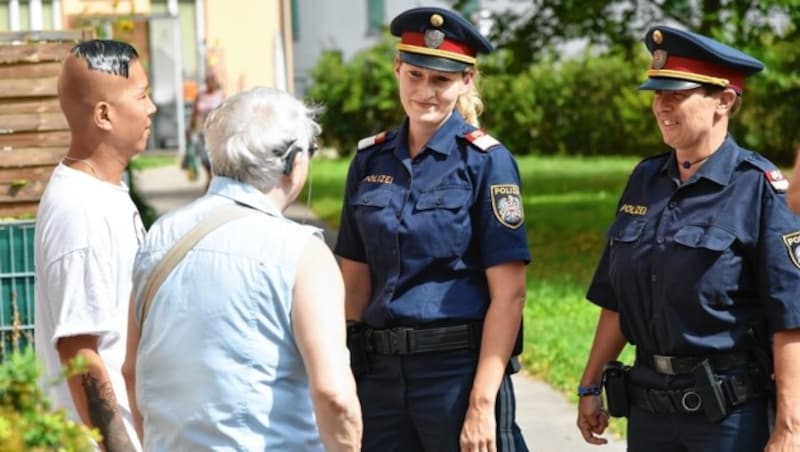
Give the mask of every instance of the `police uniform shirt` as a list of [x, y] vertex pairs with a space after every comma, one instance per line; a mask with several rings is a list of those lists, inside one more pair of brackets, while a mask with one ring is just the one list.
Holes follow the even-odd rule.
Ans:
[[396, 133], [383, 134], [381, 142], [360, 150], [353, 159], [348, 176], [336, 252], [339, 256], [368, 264], [371, 278], [372, 295], [363, 320], [372, 327], [381, 328], [394, 325], [416, 326], [428, 323], [478, 320], [484, 317], [489, 301], [489, 294], [485, 271], [488, 267], [508, 262], [530, 260], [523, 214], [519, 172], [516, 163], [507, 149], [492, 139], [492, 146], [478, 146], [467, 138], [475, 129], [456, 110], [429, 140], [425, 149], [414, 159], [410, 158], [407, 141], [408, 119]]
[[608, 232], [608, 242], [587, 295], [589, 301], [619, 313], [622, 332], [640, 350], [651, 354], [692, 355], [745, 347], [747, 330], [765, 319], [770, 333], [800, 327], [800, 220], [788, 211], [783, 193], [788, 183], [769, 161], [757, 154], [739, 147], [729, 136], [721, 146], [685, 184], [680, 183], [676, 161], [671, 152], [643, 160], [633, 171], [619, 203], [616, 217]]

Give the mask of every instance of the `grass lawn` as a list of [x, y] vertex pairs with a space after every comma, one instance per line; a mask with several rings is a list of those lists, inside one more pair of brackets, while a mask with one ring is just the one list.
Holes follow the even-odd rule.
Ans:
[[[525, 313], [525, 347], [523, 362], [526, 369], [572, 397], [590, 347], [599, 309], [585, 300], [584, 296], [604, 243], [604, 233], [614, 215], [617, 201], [628, 175], [639, 159], [628, 157], [526, 157], [518, 158], [522, 178], [526, 221], [533, 260], [527, 271], [528, 297]], [[331, 226], [338, 226], [343, 188], [349, 160], [320, 160], [312, 163], [312, 209]], [[632, 358], [630, 349], [625, 351], [624, 360], [630, 362]]]

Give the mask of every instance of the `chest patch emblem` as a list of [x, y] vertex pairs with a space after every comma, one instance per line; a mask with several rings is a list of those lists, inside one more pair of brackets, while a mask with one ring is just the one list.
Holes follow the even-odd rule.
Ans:
[[800, 268], [800, 231], [788, 234], [782, 236], [784, 242], [788, 250], [789, 255], [792, 261], [796, 267]]
[[624, 204], [620, 207], [619, 212], [624, 213], [631, 215], [642, 216], [646, 215], [647, 210], [647, 206], [639, 205]]
[[510, 184], [504, 184], [502, 185], [493, 185], [490, 187], [493, 212], [498, 221], [505, 226], [512, 229], [517, 229], [524, 223], [524, 213], [519, 186]]
[[393, 176], [385, 175], [368, 175], [363, 178], [363, 182], [375, 183], [386, 184], [393, 184]]

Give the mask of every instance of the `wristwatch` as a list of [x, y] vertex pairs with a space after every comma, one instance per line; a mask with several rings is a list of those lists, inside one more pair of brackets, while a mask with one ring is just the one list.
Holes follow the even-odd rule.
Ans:
[[579, 397], [590, 396], [599, 396], [602, 392], [602, 387], [598, 385], [591, 385], [587, 386], [578, 386], [577, 390], [577, 394]]

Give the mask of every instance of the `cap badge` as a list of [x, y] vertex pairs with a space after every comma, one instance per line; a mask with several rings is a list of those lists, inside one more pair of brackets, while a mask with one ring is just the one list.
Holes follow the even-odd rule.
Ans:
[[655, 70], [662, 69], [666, 65], [668, 54], [664, 49], [658, 49], [653, 52], [653, 57], [651, 67], [651, 69], [657, 69]]
[[441, 15], [437, 14], [433, 14], [430, 18], [430, 21], [431, 25], [438, 28], [439, 27], [444, 23], [444, 19]]
[[652, 36], [653, 41], [657, 44], [661, 44], [663, 41], [663, 35], [661, 31], [660, 30], [657, 30], [653, 31]]
[[427, 29], [424, 34], [424, 40], [426, 47], [431, 48], [439, 48], [443, 42], [446, 35], [441, 31], [437, 29]]

